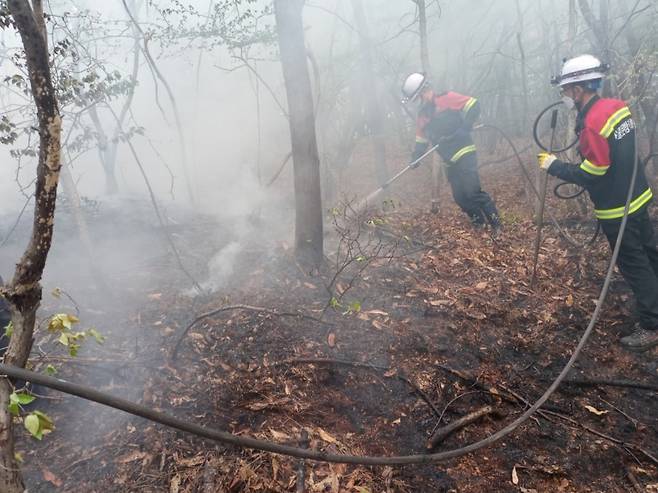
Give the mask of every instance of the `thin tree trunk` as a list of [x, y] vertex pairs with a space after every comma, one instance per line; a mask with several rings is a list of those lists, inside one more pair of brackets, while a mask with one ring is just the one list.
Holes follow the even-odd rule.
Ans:
[[[426, 5], [425, 0], [413, 0], [416, 4], [418, 8], [418, 20], [420, 44], [420, 55], [422, 70], [431, 79], [432, 73], [429, 56], [427, 26]], [[426, 159], [429, 162], [432, 173], [431, 200], [431, 211], [436, 214], [439, 210], [439, 200], [442, 184], [442, 171], [440, 163], [432, 152]]]
[[275, 0], [274, 5], [281, 62], [286, 89], [289, 112], [289, 121], [293, 158], [296, 218], [295, 223], [295, 246], [298, 259], [317, 266], [323, 261], [323, 225], [320, 178], [320, 167], [315, 128], [313, 97], [307, 63], [302, 16], [303, 0]]
[[[32, 93], [37, 111], [40, 141], [37, 170], [33, 227], [29, 244], [17, 265], [12, 281], [2, 290], [11, 307], [14, 330], [4, 360], [7, 364], [24, 367], [32, 347], [36, 313], [40, 303], [42, 290], [40, 282], [50, 247], [52, 238], [57, 189], [60, 174], [61, 134], [62, 123], [51, 77], [41, 2], [36, 0], [34, 12], [26, 0], [8, 0], [7, 5], [21, 37], [25, 52]], [[22, 477], [14, 456], [12, 418], [7, 406], [9, 394], [11, 390], [8, 380], [4, 380], [0, 386], [0, 490], [4, 493], [22, 493], [24, 489]]]

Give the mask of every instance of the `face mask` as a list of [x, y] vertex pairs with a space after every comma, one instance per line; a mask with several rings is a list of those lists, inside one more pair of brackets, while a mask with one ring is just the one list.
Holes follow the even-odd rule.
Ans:
[[562, 101], [568, 110], [571, 110], [575, 108], [575, 103], [574, 99], [568, 96], [564, 95], [563, 97], [562, 95]]

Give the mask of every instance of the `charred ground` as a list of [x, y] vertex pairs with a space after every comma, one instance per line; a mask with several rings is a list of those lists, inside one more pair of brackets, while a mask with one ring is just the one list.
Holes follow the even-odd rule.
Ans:
[[[396, 455], [421, 453], [439, 417], [419, 395], [420, 389], [443, 415], [443, 425], [489, 403], [505, 417], [488, 417], [451, 435], [436, 450], [453, 448], [486, 437], [524, 410], [523, 402], [509, 398], [510, 392], [533, 402], [566, 362], [589, 319], [610, 255], [602, 238], [590, 249], [573, 250], [549, 227], [543, 244], [538, 285], [530, 287], [533, 230], [521, 177], [513, 164], [485, 167], [482, 180], [504, 212], [505, 232], [499, 239], [472, 230], [443, 189], [441, 214], [426, 214], [428, 200], [420, 194], [428, 170], [421, 170], [401, 184], [388, 212], [376, 216], [388, 232], [376, 239], [390, 246], [350, 284], [358, 263], [336, 279], [334, 291], [325, 289], [335, 275], [335, 266], [310, 274], [295, 263], [291, 249], [281, 242], [253, 245], [237, 258], [235, 273], [222, 291], [194, 298], [180, 294], [183, 281], [165, 249], [150, 264], [121, 275], [142, 278], [133, 291], [121, 294], [113, 309], [100, 314], [82, 310], [85, 323], [94, 324], [109, 338], [102, 351], [91, 347], [76, 360], [60, 365], [60, 376], [124, 396], [206, 426], [296, 445], [305, 429], [312, 448], [347, 454]], [[552, 397], [547, 408], [559, 415], [539, 416], [494, 446], [463, 458], [429, 466], [367, 467], [305, 463], [305, 491], [401, 492], [450, 491], [623, 491], [633, 487], [628, 474], [645, 487], [658, 489], [658, 469], [639, 449], [656, 454], [658, 415], [655, 392], [630, 388], [565, 386]], [[26, 438], [20, 442], [31, 491], [176, 491], [297, 491], [299, 460], [211, 443], [100, 406], [48, 393], [54, 399], [40, 406], [55, 418], [57, 429], [40, 444]], [[636, 356], [619, 349], [615, 340], [630, 329], [632, 297], [618, 276], [601, 319], [571, 377], [618, 378], [657, 384], [656, 350]], [[209, 241], [208, 230], [223, 227], [203, 218], [178, 231], [188, 260], [201, 272], [200, 260], [223, 243]], [[175, 362], [169, 355], [188, 323], [200, 314], [232, 303], [270, 308], [272, 314], [236, 309], [199, 321], [183, 340]], [[319, 318], [325, 309], [323, 322], [274, 313], [297, 312]], [[549, 204], [567, 217], [565, 203]], [[337, 361], [317, 363], [301, 361], [310, 357]], [[594, 432], [634, 445], [625, 447]], [[417, 197], [399, 207], [399, 197]], [[333, 296], [340, 303], [326, 309]], [[49, 361], [37, 358], [39, 369]]]

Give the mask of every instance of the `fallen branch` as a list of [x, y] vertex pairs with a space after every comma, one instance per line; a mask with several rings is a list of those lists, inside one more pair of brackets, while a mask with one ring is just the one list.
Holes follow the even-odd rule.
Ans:
[[490, 405], [485, 406], [457, 419], [449, 424], [436, 430], [426, 444], [426, 449], [431, 450], [448, 437], [452, 433], [475, 422], [484, 417], [494, 413], [495, 409]]
[[329, 323], [318, 318], [300, 313], [296, 312], [279, 312], [275, 310], [243, 304], [239, 304], [222, 307], [202, 314], [197, 317], [187, 326], [179, 337], [172, 352], [171, 358], [174, 362], [177, 357], [179, 348], [182, 341], [192, 327], [202, 320], [226, 311], [237, 310], [243, 310], [279, 316], [297, 317], [329, 325]]
[[620, 379], [621, 380], [611, 379], [565, 379], [562, 384], [578, 386], [607, 386], [629, 388], [634, 388], [654, 391], [658, 392], [658, 384], [653, 384]]

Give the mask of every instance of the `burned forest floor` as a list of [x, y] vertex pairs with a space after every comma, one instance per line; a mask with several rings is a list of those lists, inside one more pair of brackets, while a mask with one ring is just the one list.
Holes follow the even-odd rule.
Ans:
[[[536, 284], [531, 286], [534, 231], [524, 185], [516, 168], [505, 164], [482, 169], [483, 186], [497, 200], [505, 225], [500, 237], [472, 229], [443, 186], [440, 214], [429, 213], [428, 169], [421, 169], [395, 187], [384, 208], [354, 222], [348, 207], [337, 207], [327, 219], [328, 253], [341, 246], [320, 270], [310, 271], [296, 262], [291, 245], [281, 241], [250, 242], [236, 251], [223, 284], [211, 294], [194, 295], [165, 247], [149, 264], [110, 274], [129, 279], [131, 288], [118, 294], [108, 310], [80, 304], [81, 325], [93, 324], [107, 339], [102, 347], [88, 341], [77, 358], [37, 348], [33, 366], [40, 371], [56, 360], [60, 377], [89, 385], [205, 426], [298, 447], [307, 433], [307, 447], [332, 453], [375, 456], [424, 454], [431, 432], [488, 405], [492, 412], [449, 435], [431, 451], [450, 450], [485, 438], [516, 418], [541, 395], [568, 360], [588, 322], [607, 268], [610, 248], [602, 237], [589, 247], [573, 248], [549, 225], [545, 229]], [[17, 427], [18, 444], [30, 492], [356, 492], [579, 492], [658, 491], [658, 349], [639, 354], [625, 352], [616, 342], [633, 327], [633, 298], [617, 272], [601, 318], [567, 380], [629, 380], [654, 386], [650, 389], [569, 383], [561, 386], [540, 413], [494, 445], [446, 462], [398, 467], [376, 467], [319, 463], [214, 443], [98, 405], [46, 390], [38, 405], [55, 420], [56, 430], [37, 443]], [[185, 260], [200, 277], [209, 254], [227, 246], [207, 231], [221, 226], [199, 217], [176, 232]], [[548, 206], [581, 242], [592, 232], [591, 223], [579, 232], [580, 214], [576, 207], [550, 198]], [[185, 332], [198, 315], [233, 306], [200, 320]], [[47, 333], [36, 347], [49, 347]]]

